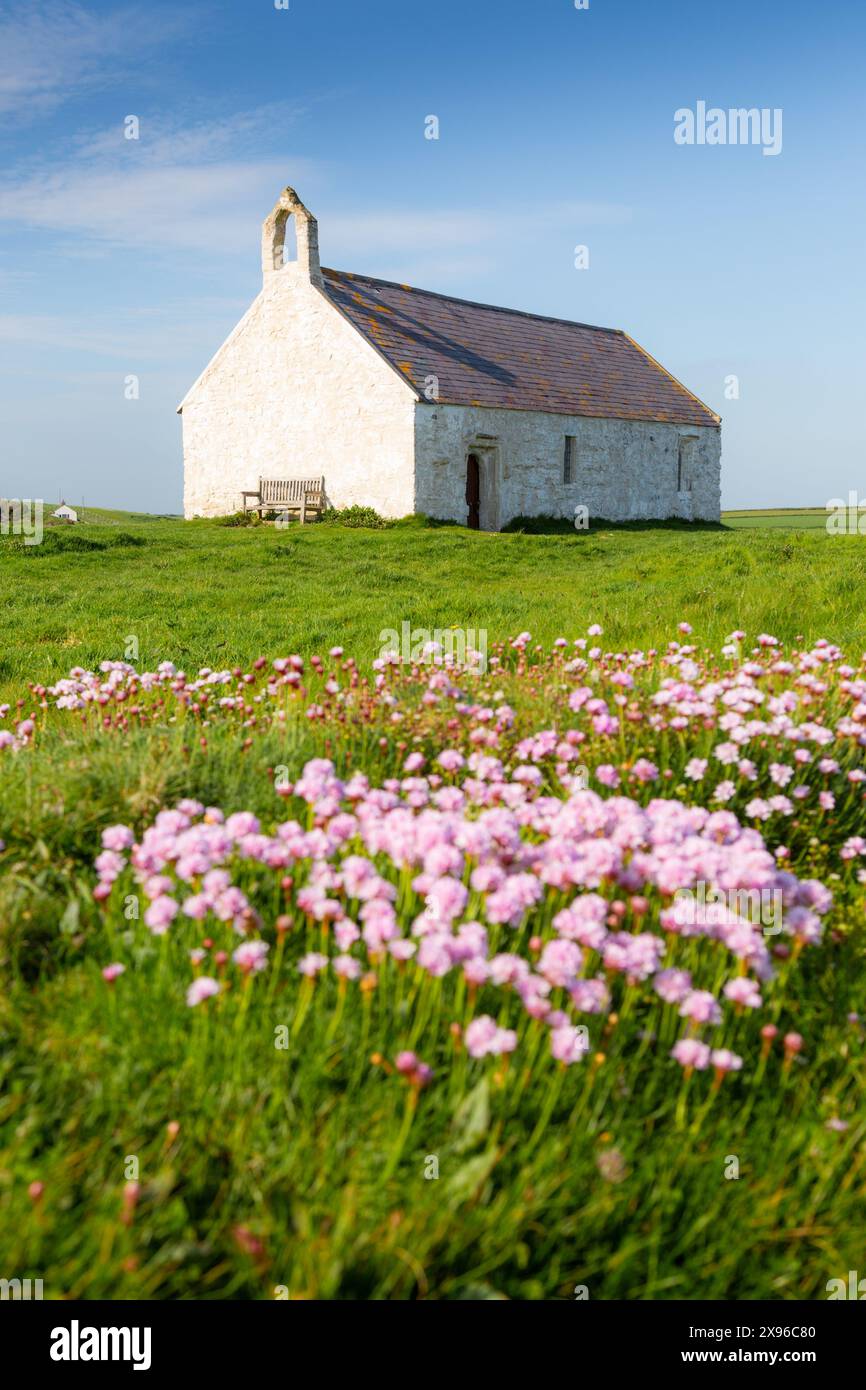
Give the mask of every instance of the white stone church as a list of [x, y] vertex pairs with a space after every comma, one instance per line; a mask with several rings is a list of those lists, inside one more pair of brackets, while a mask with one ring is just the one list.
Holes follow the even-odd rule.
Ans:
[[[316, 221], [289, 187], [262, 226], [263, 290], [182, 401], [185, 517], [224, 515], [242, 509], [242, 493], [258, 489], [261, 479], [323, 478], [327, 506], [368, 505], [391, 519], [415, 512], [495, 531], [516, 516], [549, 515], [572, 518], [577, 507], [587, 507], [590, 521], [671, 518], [720, 520], [720, 419], [622, 330], [606, 329], [482, 304], [320, 266]], [[285, 259], [286, 228], [293, 218], [298, 256]]]

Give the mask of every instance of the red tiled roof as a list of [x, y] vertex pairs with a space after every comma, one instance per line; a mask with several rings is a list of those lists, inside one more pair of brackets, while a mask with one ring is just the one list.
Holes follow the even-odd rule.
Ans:
[[326, 293], [356, 328], [423, 397], [428, 376], [439, 378], [439, 402], [596, 417], [655, 421], [702, 426], [718, 425], [719, 418], [622, 331], [590, 326], [467, 301], [365, 276], [323, 269]]

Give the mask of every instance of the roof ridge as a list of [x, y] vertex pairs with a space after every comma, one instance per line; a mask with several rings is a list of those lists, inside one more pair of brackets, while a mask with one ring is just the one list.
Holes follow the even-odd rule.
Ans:
[[548, 322], [627, 337], [625, 330], [581, 322], [488, 303], [464, 299], [460, 297], [398, 282], [390, 281], [368, 275], [322, 267], [323, 275], [348, 278], [428, 296], [471, 307]]

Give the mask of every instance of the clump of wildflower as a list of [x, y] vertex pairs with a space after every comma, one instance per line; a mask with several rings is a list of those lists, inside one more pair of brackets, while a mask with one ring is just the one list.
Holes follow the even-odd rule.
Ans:
[[186, 1001], [188, 1006], [194, 1007], [220, 992], [221, 986], [217, 980], [207, 976], [200, 976], [191, 983], [187, 990]]
[[267, 943], [259, 940], [254, 940], [242, 943], [234, 952], [232, 959], [245, 974], [251, 975], [263, 971], [267, 964], [267, 955], [269, 948]]
[[414, 1052], [406, 1050], [397, 1054], [394, 1061], [395, 1070], [407, 1079], [414, 1088], [421, 1089], [430, 1083], [433, 1077], [433, 1071], [431, 1067], [420, 1060]]
[[680, 1039], [671, 1050], [671, 1056], [684, 1068], [688, 1071], [695, 1070], [705, 1070], [710, 1063], [711, 1053], [709, 1046], [695, 1039]]
[[517, 1045], [517, 1035], [515, 1031], [499, 1027], [490, 1015], [483, 1015], [474, 1019], [467, 1026], [464, 1033], [464, 1042], [469, 1055], [476, 1059], [488, 1055], [499, 1055], [513, 1051]]

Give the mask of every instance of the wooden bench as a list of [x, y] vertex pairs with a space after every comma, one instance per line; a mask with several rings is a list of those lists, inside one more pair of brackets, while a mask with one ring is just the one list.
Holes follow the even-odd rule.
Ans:
[[260, 516], [267, 511], [275, 511], [283, 513], [298, 512], [301, 525], [305, 523], [308, 514], [315, 513], [320, 515], [324, 508], [324, 477], [310, 479], [297, 478], [283, 479], [261, 478], [258, 491], [243, 491], [243, 511], [257, 511]]

